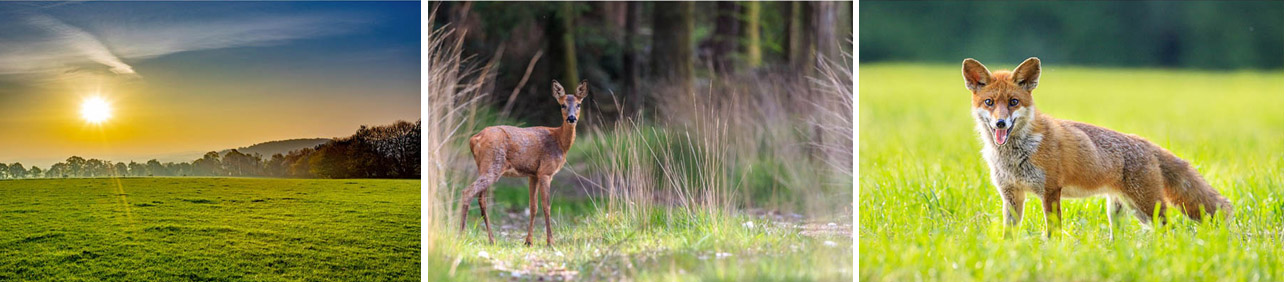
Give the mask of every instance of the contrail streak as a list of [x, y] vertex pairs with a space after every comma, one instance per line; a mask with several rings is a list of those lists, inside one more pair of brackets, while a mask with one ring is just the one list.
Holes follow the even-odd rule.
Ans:
[[59, 20], [49, 16], [43, 15], [30, 16], [29, 22], [35, 25], [46, 29], [54, 33], [61, 39], [66, 41], [75, 49], [93, 61], [108, 66], [113, 73], [120, 74], [136, 74], [132, 67], [122, 61], [115, 55], [97, 38], [92, 34], [81, 29], [67, 24]]

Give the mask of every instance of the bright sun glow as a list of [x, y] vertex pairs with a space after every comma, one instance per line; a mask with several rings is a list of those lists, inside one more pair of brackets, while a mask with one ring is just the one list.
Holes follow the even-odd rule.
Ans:
[[111, 117], [111, 111], [110, 104], [99, 96], [87, 98], [82, 104], [81, 109], [81, 116], [87, 121], [96, 124], [102, 123]]

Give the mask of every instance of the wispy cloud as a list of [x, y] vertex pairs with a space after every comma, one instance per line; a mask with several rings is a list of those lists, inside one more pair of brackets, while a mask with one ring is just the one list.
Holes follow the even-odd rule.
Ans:
[[24, 22], [26, 30], [11, 38], [0, 37], [0, 74], [60, 74], [87, 70], [105, 70], [116, 75], [138, 76], [131, 64], [139, 61], [182, 52], [252, 46], [265, 46], [285, 43], [294, 40], [341, 34], [363, 26], [368, 21], [353, 15], [283, 15], [231, 16], [220, 18], [193, 20], [177, 20], [135, 19], [112, 21], [87, 21], [73, 24], [46, 14], [32, 14]]
[[136, 74], [132, 67], [124, 62], [110, 51], [107, 47], [93, 35], [79, 28], [72, 26], [52, 17], [44, 15], [34, 15], [29, 18], [29, 23], [48, 31], [55, 37], [54, 41], [69, 47], [85, 58], [109, 67], [112, 72], [118, 74]]

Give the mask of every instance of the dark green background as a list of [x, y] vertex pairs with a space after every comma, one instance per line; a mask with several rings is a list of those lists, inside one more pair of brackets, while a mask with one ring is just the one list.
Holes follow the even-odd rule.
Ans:
[[957, 63], [968, 56], [982, 61], [1015, 65], [1027, 57], [1037, 56], [1047, 63], [1079, 65], [1216, 69], [1278, 69], [1282, 67], [1283, 5], [1280, 1], [1156, 2], [877, 2], [864, 1], [859, 4], [859, 62], [898, 61]]

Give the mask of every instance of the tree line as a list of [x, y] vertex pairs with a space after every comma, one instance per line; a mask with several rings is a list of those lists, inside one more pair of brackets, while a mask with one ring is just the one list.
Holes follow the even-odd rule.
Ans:
[[132, 161], [128, 163], [72, 156], [45, 169], [35, 166], [28, 168], [18, 162], [10, 164], [0, 163], [0, 179], [51, 178], [137, 177], [158, 176], [231, 176], [254, 177], [329, 178], [420, 178], [420, 139], [421, 121], [415, 122], [398, 121], [392, 124], [372, 127], [362, 126], [352, 136], [337, 138], [314, 147], [295, 150], [285, 154], [274, 154], [265, 158], [258, 154], [246, 154], [234, 149], [222, 154], [212, 151], [191, 162], [161, 162], [155, 159], [140, 163]]
[[860, 62], [895, 61], [916, 61], [958, 65], [963, 58], [971, 57], [984, 61], [1001, 61], [1013, 65], [1028, 57], [1038, 56], [1046, 63], [1110, 66], [1216, 69], [1281, 69], [1283, 57], [1283, 4], [1279, 1], [1078, 1], [1074, 2], [902, 1], [867, 1], [860, 4]]

